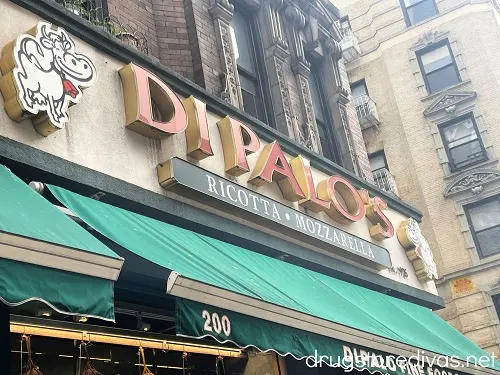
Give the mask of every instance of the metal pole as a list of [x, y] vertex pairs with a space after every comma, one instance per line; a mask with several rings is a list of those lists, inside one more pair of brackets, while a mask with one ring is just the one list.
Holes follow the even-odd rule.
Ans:
[[10, 344], [10, 314], [8, 306], [0, 302], [0, 363], [2, 364], [2, 368], [5, 374], [10, 375], [12, 372], [12, 360]]

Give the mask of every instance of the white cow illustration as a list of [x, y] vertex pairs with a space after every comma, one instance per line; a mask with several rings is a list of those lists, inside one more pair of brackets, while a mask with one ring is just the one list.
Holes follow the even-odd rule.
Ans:
[[14, 72], [14, 77], [18, 90], [18, 98], [24, 110], [32, 114], [37, 114], [41, 111], [46, 111], [51, 123], [58, 128], [63, 128], [65, 123], [69, 121], [67, 110], [70, 102], [77, 103], [82, 95], [81, 87], [89, 87], [95, 81], [96, 71], [94, 65], [88, 58], [80, 54], [75, 53], [75, 44], [62, 28], [52, 29], [50, 23], [40, 22], [37, 29], [37, 33], [35, 37], [26, 34], [19, 37], [14, 50], [16, 65]]

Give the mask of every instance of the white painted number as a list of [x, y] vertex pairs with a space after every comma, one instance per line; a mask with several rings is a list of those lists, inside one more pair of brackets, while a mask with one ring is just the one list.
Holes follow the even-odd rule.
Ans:
[[210, 332], [215, 331], [215, 333], [220, 334], [223, 332], [225, 336], [229, 337], [231, 333], [231, 323], [228, 317], [223, 315], [221, 319], [217, 313], [210, 314], [207, 310], [203, 310], [202, 317], [205, 321], [204, 330]]
[[204, 310], [202, 313], [202, 316], [205, 321], [204, 330], [212, 332], [212, 329], [210, 324], [211, 322], [210, 314], [208, 311]]
[[212, 318], [213, 328], [216, 333], [219, 334], [222, 332], [221, 322], [219, 317], [217, 313], [213, 313], [212, 316]]
[[222, 328], [223, 330], [225, 335], [229, 337], [231, 333], [231, 323], [228, 317], [224, 315], [223, 317], [222, 315]]

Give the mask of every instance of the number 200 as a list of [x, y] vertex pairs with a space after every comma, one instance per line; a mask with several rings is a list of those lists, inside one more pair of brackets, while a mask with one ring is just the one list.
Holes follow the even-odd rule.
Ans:
[[204, 330], [210, 332], [214, 332], [218, 334], [224, 333], [225, 336], [229, 337], [231, 333], [231, 323], [228, 317], [223, 315], [221, 319], [217, 313], [210, 314], [206, 309], [202, 313], [202, 318], [205, 319]]

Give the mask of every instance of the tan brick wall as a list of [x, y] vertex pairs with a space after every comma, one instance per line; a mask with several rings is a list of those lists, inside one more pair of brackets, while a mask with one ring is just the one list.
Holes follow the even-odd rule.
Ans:
[[[492, 144], [494, 154], [500, 152], [500, 113], [499, 109], [500, 72], [497, 66], [500, 59], [500, 29], [497, 12], [489, 1], [461, 6], [465, 2], [457, 0], [443, 0], [437, 2], [441, 15], [414, 27], [406, 28], [398, 0], [370, 1], [357, 1], [343, 12], [348, 12], [355, 33], [359, 38], [363, 55], [347, 66], [350, 82], [364, 78], [371, 97], [376, 103], [381, 122], [379, 129], [367, 129], [363, 133], [369, 153], [384, 149], [390, 171], [394, 174], [400, 195], [403, 200], [418, 207], [424, 214], [424, 220], [421, 226], [432, 247], [440, 275], [439, 293], [445, 298], [448, 307], [438, 313], [483, 348], [500, 353], [500, 328], [497, 315], [491, 303], [490, 293], [499, 293], [500, 266], [489, 267], [499, 256], [479, 260], [475, 250], [466, 240], [465, 232], [467, 224], [459, 221], [458, 210], [461, 200], [480, 199], [469, 191], [445, 198], [442, 193], [454, 177], [447, 177], [441, 165], [432, 131], [432, 123], [423, 115], [424, 111], [438, 96], [421, 97], [410, 61], [411, 46], [428, 31], [449, 32], [449, 38], [457, 41], [458, 50], [469, 80], [451, 90], [456, 91], [473, 91], [478, 94], [474, 102], [474, 116], [481, 115], [486, 129], [485, 144]], [[473, 276], [478, 291], [468, 296], [454, 296], [449, 282], [462, 271]], [[484, 167], [499, 170], [499, 164], [494, 161]], [[482, 194], [488, 194], [493, 189], [493, 185], [488, 185]]]

